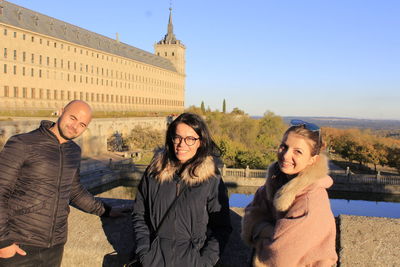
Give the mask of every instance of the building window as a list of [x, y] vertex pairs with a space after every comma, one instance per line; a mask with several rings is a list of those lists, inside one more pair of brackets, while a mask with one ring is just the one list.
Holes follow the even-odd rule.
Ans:
[[25, 98], [27, 98], [27, 88], [25, 87], [23, 87], [22, 93], [22, 97]]
[[39, 55], [39, 63], [41, 66], [42, 62], [42, 55]]
[[34, 42], [34, 36], [32, 36], [31, 39], [32, 42]]
[[47, 99], [51, 99], [51, 92], [48, 88], [46, 91], [46, 95]]
[[47, 66], [49, 66], [50, 59], [51, 58], [47, 57]]
[[7, 58], [7, 48], [4, 48], [4, 58]]
[[6, 37], [7, 33], [7, 29], [4, 29], [4, 34]]
[[172, 52], [172, 56], [174, 56], [174, 52]]
[[31, 77], [34, 77], [34, 70], [35, 69], [31, 68]]
[[25, 62], [26, 58], [26, 52], [23, 52], [23, 62]]
[[64, 90], [61, 90], [61, 94], [60, 99], [63, 100], [64, 100], [65, 96], [65, 94]]
[[17, 60], [17, 52], [15, 49], [13, 52], [13, 59], [16, 60]]
[[31, 98], [34, 99], [36, 98], [36, 95], [35, 88], [31, 88]]
[[58, 91], [56, 90], [54, 90], [54, 99], [57, 100], [58, 98]]
[[31, 54], [31, 62], [33, 65], [34, 61], [34, 54]]
[[22, 67], [22, 73], [24, 77], [25, 75], [25, 67]]
[[54, 67], [57, 67], [57, 60], [58, 59], [54, 58]]
[[39, 69], [39, 76], [41, 79], [42, 75], [42, 71], [43, 70]]
[[15, 64], [13, 67], [13, 74], [16, 75], [17, 73], [17, 67]]
[[13, 35], [14, 38], [18, 37], [17, 36], [17, 32], [14, 32]]
[[4, 97], [9, 97], [9, 87], [8, 86], [4, 86]]
[[23, 40], [26, 40], [26, 34], [23, 34]]
[[7, 73], [7, 64], [4, 64], [4, 73]]
[[19, 97], [19, 91], [18, 87], [14, 87], [14, 97], [17, 98]]

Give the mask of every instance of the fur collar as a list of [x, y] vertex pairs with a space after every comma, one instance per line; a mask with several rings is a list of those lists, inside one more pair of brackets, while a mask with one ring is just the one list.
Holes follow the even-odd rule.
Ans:
[[[328, 159], [326, 155], [320, 154], [318, 158], [314, 164], [308, 167], [297, 175], [296, 177], [288, 181], [285, 175], [282, 175], [276, 162], [271, 165], [268, 170], [266, 185], [267, 198], [274, 206], [278, 212], [283, 212], [287, 211], [294, 201], [296, 196], [302, 193], [306, 189], [312, 185], [317, 186], [319, 185], [319, 179], [326, 177], [329, 171], [328, 164]], [[331, 186], [328, 183], [327, 187]]]
[[[216, 166], [214, 160], [212, 156], [208, 156], [196, 169], [195, 176], [192, 176], [189, 171], [189, 168], [185, 168], [181, 175], [181, 178], [187, 185], [192, 186], [196, 184], [202, 183], [216, 175]], [[165, 149], [163, 149], [156, 152], [149, 166], [149, 171], [159, 173], [155, 178], [159, 182], [161, 183], [173, 180], [175, 173], [180, 169], [180, 165], [168, 160], [166, 167], [162, 170], [162, 162], [164, 157], [166, 157]]]

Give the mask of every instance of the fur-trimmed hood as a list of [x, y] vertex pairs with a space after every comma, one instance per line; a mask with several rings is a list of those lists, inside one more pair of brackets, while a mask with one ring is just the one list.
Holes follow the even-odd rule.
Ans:
[[[157, 153], [156, 151], [147, 171], [160, 174], [154, 177], [160, 183], [173, 180], [174, 176], [181, 166], [168, 159], [165, 168], [162, 168], [163, 158], [167, 156], [164, 149], [160, 149]], [[184, 182], [190, 186], [204, 182], [212, 177], [216, 175], [216, 166], [214, 160], [212, 156], [208, 156], [195, 170], [195, 175], [193, 176], [190, 174], [189, 167], [186, 167], [183, 171], [180, 176], [183, 182]]]
[[286, 212], [292, 204], [296, 197], [298, 195], [318, 187], [328, 188], [332, 185], [333, 181], [328, 175], [329, 170], [328, 165], [328, 159], [326, 155], [320, 154], [314, 164], [309, 166], [301, 172], [294, 178], [286, 182], [286, 178], [280, 171], [277, 165], [277, 162], [273, 163], [269, 168], [267, 173], [266, 190], [267, 198], [274, 206], [278, 212]]

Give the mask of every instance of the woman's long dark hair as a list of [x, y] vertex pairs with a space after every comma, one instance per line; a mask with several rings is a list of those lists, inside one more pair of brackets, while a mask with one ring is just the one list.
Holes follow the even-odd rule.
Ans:
[[209, 156], [214, 156], [219, 157], [221, 152], [213, 140], [206, 124], [202, 118], [198, 115], [193, 113], [183, 113], [173, 121], [169, 126], [166, 133], [165, 146], [165, 155], [163, 159], [162, 166], [164, 169], [168, 162], [168, 161], [178, 165], [180, 164], [175, 154], [174, 147], [173, 138], [176, 133], [176, 129], [178, 124], [183, 123], [191, 127], [196, 132], [200, 139], [200, 145], [195, 155], [181, 166], [181, 171], [189, 167], [189, 172], [192, 177], [196, 176], [196, 168]]

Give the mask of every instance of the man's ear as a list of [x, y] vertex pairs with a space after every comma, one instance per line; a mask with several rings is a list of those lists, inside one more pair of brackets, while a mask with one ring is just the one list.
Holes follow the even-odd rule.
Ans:
[[63, 114], [64, 110], [64, 108], [62, 108], [58, 110], [58, 115], [59, 117]]

